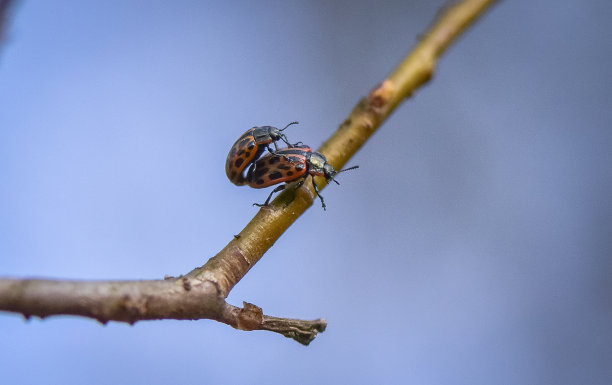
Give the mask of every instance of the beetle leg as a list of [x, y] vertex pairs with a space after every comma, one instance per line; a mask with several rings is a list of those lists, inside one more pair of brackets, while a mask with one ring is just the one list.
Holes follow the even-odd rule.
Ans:
[[269, 195], [264, 204], [260, 204], [256, 203], [252, 204], [255, 206], [262, 207], [268, 206], [272, 196], [274, 193], [279, 192], [285, 189], [286, 185], [286, 183], [275, 188]]
[[[281, 157], [285, 160], [293, 163], [289, 157], [287, 155], [283, 154], [278, 154], [278, 149], [277, 147], [275, 151], [272, 151], [268, 144], [267, 147], [267, 148], [269, 152], [273, 154]], [[274, 142], [275, 148], [276, 146], [276, 142]]]
[[318, 197], [320, 198], [322, 206], [323, 209], [326, 210], [326, 205], [325, 205], [323, 197], [320, 195], [318, 187], [315, 181], [315, 179], [313, 175], [312, 177], [312, 181], [314, 189]]
[[290, 148], [298, 147], [299, 146], [303, 145], [303, 142], [300, 141], [293, 144], [290, 143], [284, 134], [281, 136], [281, 140]]
[[288, 140], [284, 134], [281, 135], [281, 140], [289, 147], [293, 147], [288, 141]]

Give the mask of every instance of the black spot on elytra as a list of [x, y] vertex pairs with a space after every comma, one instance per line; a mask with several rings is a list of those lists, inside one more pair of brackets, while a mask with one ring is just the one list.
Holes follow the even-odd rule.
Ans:
[[293, 171], [287, 171], [286, 175], [288, 176], [292, 176], [294, 174]]
[[242, 156], [246, 151], [243, 149], [241, 149], [237, 154], [237, 156]]
[[276, 156], [269, 158], [269, 164], [272, 165], [279, 162], [280, 161], [280, 157]]
[[260, 178], [264, 175], [269, 171], [269, 168], [265, 167], [257, 169], [256, 169], [254, 173], [255, 178]]
[[237, 151], [236, 147], [233, 147], [230, 152], [229, 158], [230, 157], [234, 157], [236, 155]]
[[305, 168], [304, 164], [300, 163], [301, 164], [297, 164], [295, 167], [295, 170], [299, 172], [300, 171], [304, 170], [304, 166]]
[[249, 143], [247, 147], [250, 151], [251, 150], [255, 147], [255, 142], [253, 141]]
[[246, 151], [248, 152], [245, 152], [245, 157], [248, 158], [249, 158], [251, 154], [250, 151]]
[[235, 167], [239, 168], [244, 162], [244, 159], [243, 158], [240, 158], [236, 159], [235, 163]]
[[255, 183], [258, 185], [261, 185], [265, 183], [266, 182], [262, 179], [257, 179]]
[[291, 169], [291, 166], [289, 166], [285, 164], [280, 164], [276, 167], [283, 170], [287, 170]]
[[283, 177], [283, 174], [281, 172], [277, 171], [274, 172], [269, 174], [268, 178], [271, 180], [275, 180], [279, 179]]

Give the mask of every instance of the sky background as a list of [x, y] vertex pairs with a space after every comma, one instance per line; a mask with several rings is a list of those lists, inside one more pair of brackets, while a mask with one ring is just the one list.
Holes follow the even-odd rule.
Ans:
[[[26, 322], [19, 315], [0, 313], [0, 376], [6, 384], [214, 383], [318, 384], [322, 383], [507, 384], [609, 384], [612, 377], [612, 37], [610, 1], [518, 1], [500, 2], [443, 55], [432, 81], [401, 106], [347, 165], [360, 165], [323, 191], [329, 209], [324, 212], [316, 201], [232, 291], [228, 302], [239, 306], [244, 300], [261, 306], [267, 315], [307, 319], [325, 317], [330, 325], [308, 348], [270, 332], [242, 332], [209, 320], [98, 324], [92, 320], [67, 316]], [[81, 279], [156, 279], [188, 272], [215, 254], [250, 220], [269, 191], [233, 186], [224, 175], [225, 156], [236, 138], [250, 127], [301, 121], [286, 132], [289, 139], [318, 147], [348, 115], [355, 103], [402, 61], [443, 1], [224, 1], [24, 1], [15, 7], [0, 56], [0, 276]]]

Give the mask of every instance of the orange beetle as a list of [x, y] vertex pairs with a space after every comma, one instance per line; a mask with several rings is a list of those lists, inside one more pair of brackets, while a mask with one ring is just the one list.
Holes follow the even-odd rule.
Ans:
[[230, 150], [226, 159], [226, 163], [225, 168], [228, 179], [233, 183], [240, 186], [248, 183], [243, 174], [245, 168], [256, 161], [262, 154], [267, 147], [269, 152], [274, 153], [268, 145], [272, 142], [277, 150], [276, 141], [281, 140], [286, 143], [287, 146], [292, 147], [285, 135], [281, 132], [291, 125], [299, 123], [297, 122], [291, 122], [282, 129], [270, 126], [266, 126], [254, 127], [246, 131], [243, 135], [239, 137]]
[[[255, 188], [265, 188], [280, 183], [289, 183], [301, 179], [296, 188], [301, 187], [308, 176], [312, 176], [312, 181], [315, 191], [321, 202], [324, 211], [326, 206], [313, 176], [324, 176], [328, 182], [331, 180], [339, 184], [334, 178], [338, 173], [357, 168], [360, 166], [355, 166], [339, 171], [335, 171], [322, 154], [317, 152], [313, 152], [311, 148], [307, 146], [296, 146], [278, 150], [261, 158], [252, 164], [247, 173], [246, 179], [249, 186]], [[285, 189], [288, 184], [284, 184], [274, 189], [263, 204], [254, 204], [261, 207], [268, 205], [273, 194]]]

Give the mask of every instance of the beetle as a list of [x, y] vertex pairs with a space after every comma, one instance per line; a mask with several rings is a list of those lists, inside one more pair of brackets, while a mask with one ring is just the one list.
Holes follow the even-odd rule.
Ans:
[[327, 209], [314, 178], [316, 176], [323, 176], [328, 182], [333, 180], [336, 184], [340, 184], [334, 178], [338, 173], [358, 168], [360, 166], [354, 166], [343, 170], [337, 171], [328, 163], [324, 155], [318, 152], [314, 152], [309, 146], [302, 145], [287, 148], [283, 148], [273, 153], [268, 154], [251, 165], [247, 173], [246, 179], [249, 186], [255, 188], [263, 188], [284, 182], [284, 184], [275, 188], [270, 194], [263, 204], [253, 204], [260, 207], [268, 206], [271, 198], [274, 193], [284, 190], [288, 183], [301, 179], [296, 186], [296, 189], [302, 186], [304, 182], [309, 175], [312, 177], [312, 181], [315, 191], [321, 202], [323, 210]]
[[266, 126], [254, 127], [248, 130], [242, 135], [238, 139], [231, 148], [226, 159], [226, 163], [225, 168], [228, 179], [233, 183], [239, 186], [244, 185], [248, 183], [242, 174], [246, 167], [255, 162], [267, 148], [270, 153], [274, 153], [269, 145], [273, 143], [276, 150], [279, 150], [275, 142], [282, 140], [287, 146], [292, 147], [299, 144], [291, 145], [282, 131], [292, 125], [299, 122], [291, 122], [282, 129], [270, 126]]

